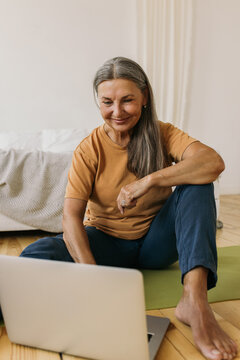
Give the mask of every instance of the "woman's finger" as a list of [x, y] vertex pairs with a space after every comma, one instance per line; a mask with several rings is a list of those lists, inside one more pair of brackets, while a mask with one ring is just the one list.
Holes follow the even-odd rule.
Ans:
[[124, 200], [120, 200], [120, 199], [116, 202], [118, 202], [118, 207], [121, 213], [123, 214], [125, 208], [130, 209], [136, 206], [137, 202], [137, 200], [135, 199], [131, 201], [130, 202], [123, 199]]

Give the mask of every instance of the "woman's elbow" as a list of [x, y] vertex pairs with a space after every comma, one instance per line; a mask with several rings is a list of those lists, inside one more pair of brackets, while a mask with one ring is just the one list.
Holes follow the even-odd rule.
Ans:
[[67, 226], [68, 220], [68, 219], [65, 213], [63, 213], [62, 219], [62, 223], [63, 233], [65, 228]]
[[216, 158], [214, 162], [214, 168], [213, 166], [214, 170], [215, 176], [217, 178], [225, 169], [225, 165], [224, 161], [220, 155], [216, 153]]

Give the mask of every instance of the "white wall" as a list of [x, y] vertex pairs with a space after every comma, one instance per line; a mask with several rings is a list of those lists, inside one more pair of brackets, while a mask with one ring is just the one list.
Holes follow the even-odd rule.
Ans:
[[101, 122], [92, 94], [92, 80], [97, 69], [105, 60], [118, 55], [136, 58], [136, 23], [135, 0], [20, 0], [0, 0], [0, 131], [7, 130], [55, 128], [80, 127], [94, 127]]
[[186, 130], [192, 135], [219, 151], [225, 161], [226, 169], [222, 175], [220, 181], [220, 193], [240, 193], [240, 168], [239, 164], [240, 152], [240, 20], [240, 0], [194, 0], [195, 6], [195, 12], [193, 42], [193, 48], [192, 79], [189, 90], [189, 109]]

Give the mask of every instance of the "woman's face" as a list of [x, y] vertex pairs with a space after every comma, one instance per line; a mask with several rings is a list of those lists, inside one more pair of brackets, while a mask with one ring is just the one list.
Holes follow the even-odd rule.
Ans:
[[140, 118], [143, 106], [147, 104], [147, 95], [142, 93], [135, 83], [129, 80], [125, 79], [115, 79], [102, 82], [98, 87], [98, 97], [100, 109], [101, 114], [105, 122], [114, 130], [118, 132], [128, 132], [136, 125]]

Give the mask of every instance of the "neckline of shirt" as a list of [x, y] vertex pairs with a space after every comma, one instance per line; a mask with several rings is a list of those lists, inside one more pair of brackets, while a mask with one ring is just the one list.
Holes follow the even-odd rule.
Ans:
[[107, 134], [104, 129], [104, 124], [102, 124], [99, 128], [102, 135], [105, 141], [111, 146], [119, 150], [126, 151], [127, 147], [128, 146], [121, 146], [117, 144], [114, 142], [113, 141]]

